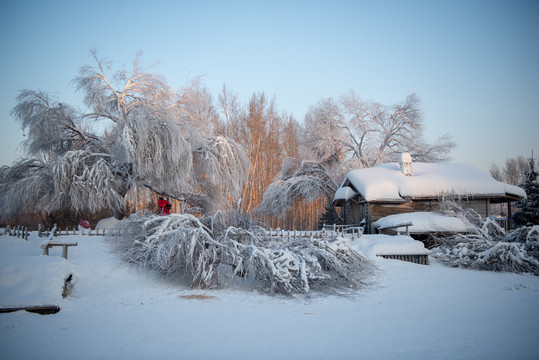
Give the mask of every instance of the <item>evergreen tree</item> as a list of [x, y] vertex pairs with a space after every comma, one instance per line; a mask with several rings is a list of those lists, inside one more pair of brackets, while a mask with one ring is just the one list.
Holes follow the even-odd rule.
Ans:
[[328, 202], [328, 203], [325, 208], [325, 212], [322, 215], [319, 220], [319, 229], [323, 228], [324, 224], [335, 224], [339, 225], [343, 224], [343, 222], [341, 218], [337, 213], [335, 207], [334, 207], [332, 202]]
[[538, 174], [535, 168], [535, 161], [532, 151], [532, 156], [528, 159], [530, 168], [526, 173], [526, 179], [525, 183], [520, 185], [525, 191], [528, 197], [516, 203], [515, 207], [522, 209], [511, 216], [515, 227], [539, 225], [539, 181], [537, 180]]

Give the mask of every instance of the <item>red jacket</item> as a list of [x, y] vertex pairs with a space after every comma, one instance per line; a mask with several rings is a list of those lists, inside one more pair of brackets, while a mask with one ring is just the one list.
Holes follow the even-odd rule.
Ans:
[[161, 215], [170, 215], [171, 204], [170, 203], [168, 199], [163, 199], [165, 198], [160, 197], [158, 201], [158, 205], [161, 212]]

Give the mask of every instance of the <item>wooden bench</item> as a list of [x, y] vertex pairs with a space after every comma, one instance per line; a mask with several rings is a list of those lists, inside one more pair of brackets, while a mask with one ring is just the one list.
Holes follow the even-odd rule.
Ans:
[[62, 257], [66, 259], [67, 259], [68, 253], [68, 247], [71, 246], [76, 246], [79, 244], [76, 242], [71, 242], [51, 241], [46, 241], [41, 243], [41, 247], [43, 250], [43, 255], [48, 257], [49, 253], [49, 249], [50, 247], [61, 246], [63, 247], [62, 252]]

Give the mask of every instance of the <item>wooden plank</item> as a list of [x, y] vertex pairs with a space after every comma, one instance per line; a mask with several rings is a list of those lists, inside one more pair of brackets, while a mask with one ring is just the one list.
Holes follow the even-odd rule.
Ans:
[[0, 308], [0, 313], [6, 313], [18, 311], [23, 310], [34, 313], [39, 313], [37, 314], [45, 315], [54, 314], [59, 312], [61, 308], [59, 306], [51, 305], [43, 305], [41, 306], [32, 306], [14, 307]]

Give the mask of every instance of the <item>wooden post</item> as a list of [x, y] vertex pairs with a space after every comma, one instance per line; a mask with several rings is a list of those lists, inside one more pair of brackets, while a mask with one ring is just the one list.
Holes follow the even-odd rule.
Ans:
[[38, 237], [41, 237], [42, 234], [41, 233], [42, 231], [41, 224], [38, 224]]
[[28, 238], [28, 227], [25, 227], [24, 234], [24, 238], [27, 242]]
[[67, 245], [63, 245], [62, 253], [62, 257], [65, 259], [67, 259], [67, 252], [68, 247]]
[[512, 229], [512, 221], [511, 202], [509, 201], [507, 201], [508, 210], [507, 221], [507, 231]]

